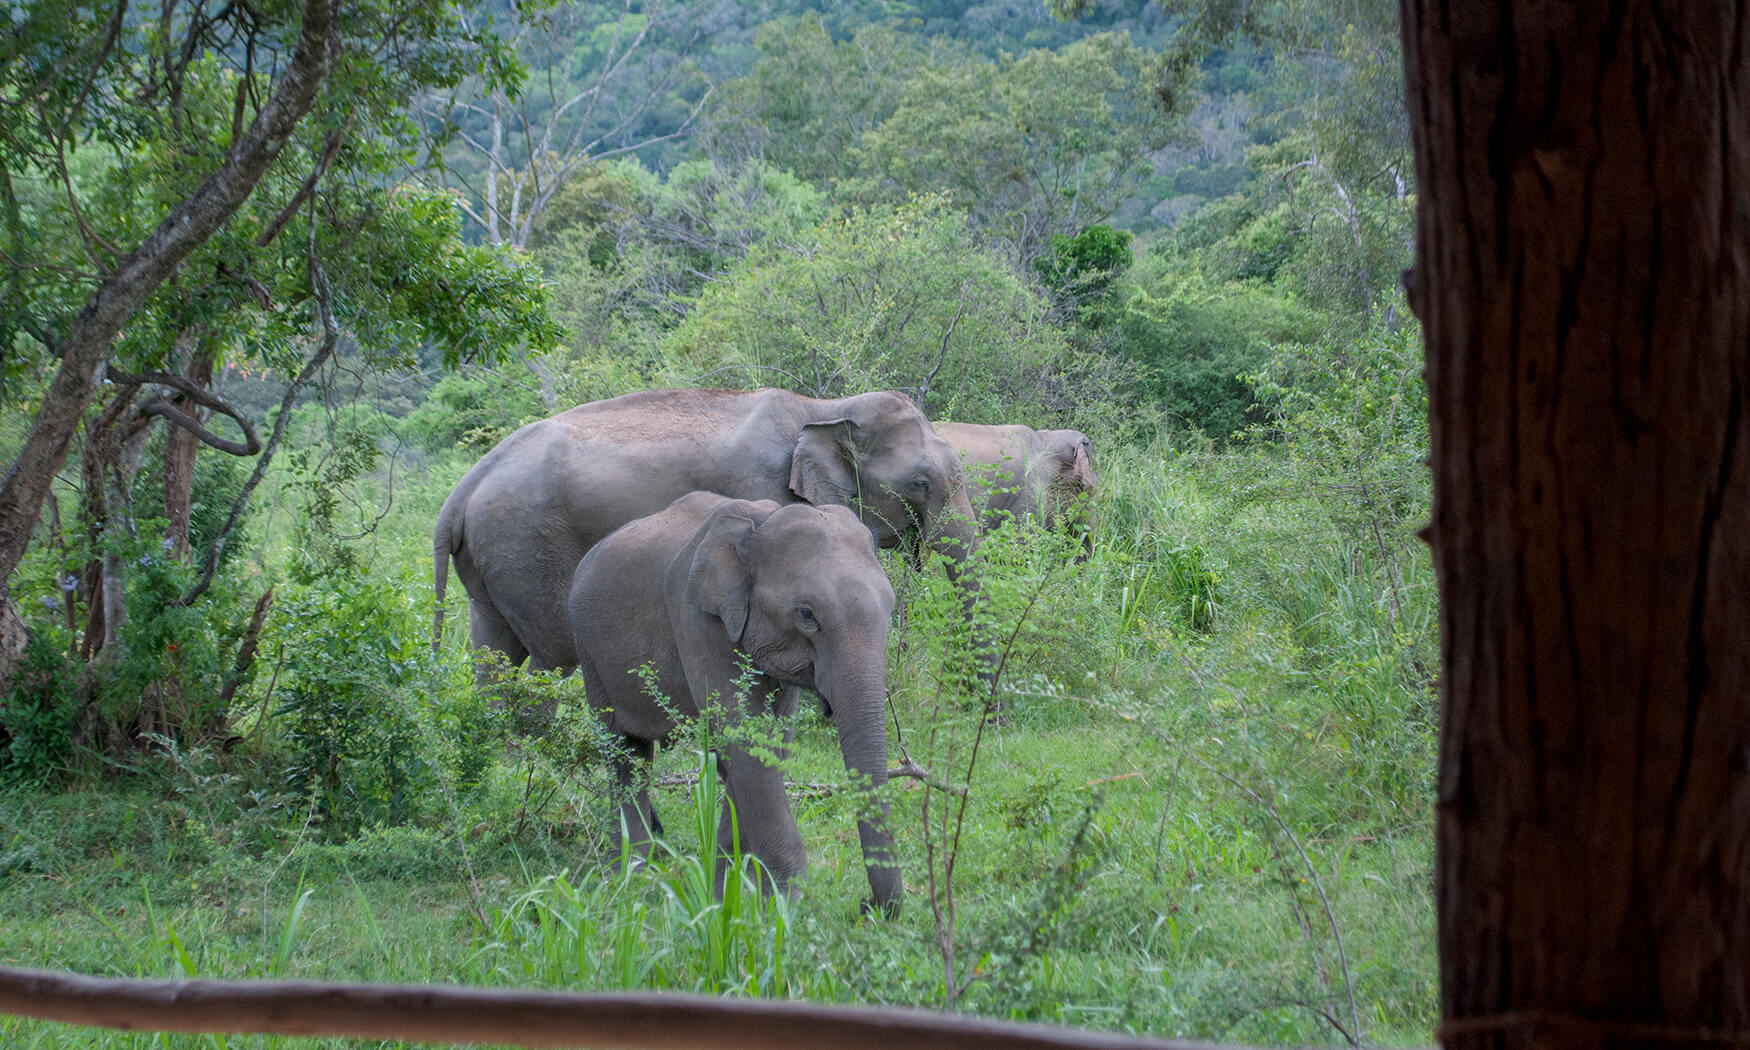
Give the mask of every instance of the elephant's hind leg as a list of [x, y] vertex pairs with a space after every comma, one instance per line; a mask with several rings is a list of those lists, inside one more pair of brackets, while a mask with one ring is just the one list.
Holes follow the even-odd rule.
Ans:
[[654, 812], [648, 789], [650, 766], [654, 756], [654, 742], [631, 736], [622, 736], [623, 746], [614, 749], [612, 763], [620, 799], [619, 814], [624, 838], [639, 863], [648, 859], [655, 836], [661, 834], [662, 826]]
[[[491, 650], [503, 654], [505, 666], [511, 667], [519, 666], [529, 654], [527, 648], [500, 614], [487, 603], [471, 599], [469, 604], [470, 616], [470, 641], [474, 648]], [[477, 663], [477, 678], [480, 685], [490, 685], [496, 672], [490, 660]]]

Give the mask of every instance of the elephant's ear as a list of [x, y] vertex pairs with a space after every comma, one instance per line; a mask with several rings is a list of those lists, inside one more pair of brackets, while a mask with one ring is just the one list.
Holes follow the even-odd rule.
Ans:
[[1074, 473], [1083, 490], [1091, 493], [1095, 491], [1098, 484], [1091, 465], [1090, 449], [1087, 442], [1083, 442], [1077, 445], [1074, 466]]
[[689, 603], [722, 621], [732, 644], [739, 644], [748, 623], [751, 578], [744, 556], [748, 540], [754, 531], [755, 521], [747, 516], [732, 514], [716, 514], [706, 527], [707, 533], [696, 549], [689, 571], [686, 595]]
[[853, 436], [855, 424], [851, 419], [840, 419], [805, 424], [794, 448], [789, 486], [791, 491], [806, 502], [817, 505], [850, 505], [857, 494], [858, 488], [854, 467], [855, 447]]
[[1072, 476], [1079, 491], [1093, 493], [1098, 485], [1091, 464], [1089, 438], [1077, 431], [1058, 431], [1054, 437], [1054, 451], [1066, 473]]

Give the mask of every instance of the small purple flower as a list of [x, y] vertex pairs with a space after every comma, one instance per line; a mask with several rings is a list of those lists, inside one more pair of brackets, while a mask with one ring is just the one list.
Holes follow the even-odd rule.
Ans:
[[76, 589], [79, 581], [76, 575], [69, 573], [58, 581], [63, 592], [70, 593]]
[[143, 555], [135, 562], [136, 566], [143, 567], [151, 565], [154, 561], [149, 553], [144, 555]]
[[61, 605], [53, 595], [45, 595], [41, 598], [46, 609], [51, 612], [58, 611]]
[[161, 547], [163, 551], [168, 552], [172, 551], [175, 545], [174, 539], [170, 537], [166, 537], [161, 542]]

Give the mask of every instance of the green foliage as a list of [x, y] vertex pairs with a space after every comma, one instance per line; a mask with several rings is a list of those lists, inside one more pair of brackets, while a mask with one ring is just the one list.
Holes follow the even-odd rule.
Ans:
[[282, 722], [287, 752], [286, 786], [320, 813], [326, 833], [332, 838], [347, 838], [366, 826], [403, 824], [430, 815], [440, 803], [440, 765], [444, 750], [431, 719], [415, 697], [443, 681], [426, 642], [429, 604], [415, 601], [411, 592], [422, 583], [330, 576], [320, 586], [288, 591], [282, 598], [277, 644], [284, 647], [281, 703], [274, 717]]
[[1131, 267], [1134, 257], [1131, 247], [1132, 234], [1104, 225], [1093, 225], [1072, 236], [1053, 234], [1050, 251], [1034, 262], [1035, 271], [1060, 302], [1083, 304], [1099, 299], [1108, 294], [1116, 280]]
[[[251, 459], [205, 450], [195, 457], [190, 492], [188, 541], [192, 551], [203, 552], [214, 542], [229, 519], [233, 503], [254, 467]], [[135, 482], [132, 500], [140, 507], [163, 507], [165, 476], [163, 466], [164, 443], [160, 439], [148, 446]], [[228, 568], [247, 547], [244, 541], [257, 508], [246, 504], [219, 562], [221, 570]]]
[[[46, 786], [59, 783], [69, 770], [79, 708], [73, 690], [74, 664], [48, 635], [37, 635], [27, 645], [9, 690], [0, 701], [0, 784]], [[2, 866], [15, 869], [25, 863], [16, 857]]]
[[808, 236], [827, 208], [817, 189], [785, 172], [756, 160], [731, 168], [709, 160], [678, 164], [664, 181], [631, 161], [603, 167], [603, 193], [577, 210], [583, 218], [574, 225], [555, 228], [539, 256], [554, 285], [554, 312], [568, 329], [565, 351], [546, 358], [559, 403], [579, 403], [655, 386], [685, 384], [685, 372], [675, 375], [658, 344], [688, 313], [702, 288], [742, 260], [754, 245], [767, 241], [794, 243]]
[[446, 368], [455, 368], [464, 360], [490, 364], [524, 353], [538, 355], [557, 345], [564, 332], [547, 314], [549, 293], [538, 269], [525, 254], [499, 247], [465, 244], [461, 236], [461, 220], [448, 195], [405, 185], [392, 190], [363, 192], [349, 221], [327, 230], [336, 241], [325, 256], [344, 261], [330, 273], [342, 302], [341, 317], [374, 363], [411, 365], [417, 349], [436, 350]]
[[1055, 51], [1037, 49], [989, 60], [950, 40], [924, 41], [884, 26], [864, 26], [849, 39], [833, 40], [821, 19], [810, 16], [791, 26], [766, 27], [759, 37], [760, 58], [747, 76], [727, 85], [717, 105], [713, 150], [759, 154], [858, 203], [897, 203], [919, 194], [942, 194], [967, 213], [979, 238], [998, 245], [1025, 266], [1048, 250], [1052, 235], [1070, 235], [1108, 217], [1149, 172], [1146, 156], [1171, 140], [1176, 120], [1159, 106], [1151, 90], [1159, 73], [1154, 60], [1123, 33], [1091, 35]]
[[116, 651], [100, 653], [101, 668], [95, 691], [97, 707], [108, 724], [128, 735], [141, 731], [174, 734], [194, 743], [223, 726], [226, 713], [220, 705], [219, 694], [234, 661], [237, 643], [248, 617], [242, 604], [255, 596], [242, 597], [230, 582], [221, 583], [206, 601], [183, 605], [180, 600], [194, 580], [196, 568], [169, 556], [167, 542], [155, 540], [151, 529], [141, 540], [128, 543], [120, 554], [128, 561], [127, 621], [119, 633]]
[[964, 57], [964, 51], [948, 45], [935, 50], [916, 37], [877, 23], [864, 24], [846, 39], [835, 39], [820, 14], [809, 13], [792, 24], [773, 20], [760, 28], [755, 44], [759, 56], [747, 74], [726, 84], [715, 100], [708, 140], [715, 154], [762, 155], [778, 167], [821, 186], [849, 173], [849, 156], [865, 134], [893, 115], [908, 84], [929, 59], [945, 62]]
[[1073, 43], [1059, 52], [1038, 50], [1004, 61], [931, 62], [909, 81], [893, 114], [863, 136], [856, 153], [858, 182], [850, 191], [865, 200], [892, 200], [919, 193], [943, 193], [968, 212], [974, 229], [1026, 266], [1049, 248], [1052, 235], [1070, 235], [1109, 216], [1150, 171], [1147, 155], [1171, 141], [1175, 122], [1159, 107], [1149, 88], [1157, 76], [1152, 59], [1123, 35], [1102, 34]]
[[[317, 244], [339, 286], [357, 282], [357, 304], [346, 321], [408, 336], [408, 324], [428, 324], [431, 338], [458, 346], [481, 333], [469, 312], [521, 314], [519, 326], [539, 319], [538, 289], [496, 257], [457, 244], [459, 228], [446, 198], [418, 192], [392, 194], [382, 183], [416, 148], [417, 131], [401, 114], [411, 94], [453, 86], [466, 74], [504, 76], [509, 68], [494, 39], [466, 30], [455, 7], [440, 0], [383, 0], [339, 9], [346, 59], [337, 63], [318, 102], [234, 219], [183, 263], [199, 280], [165, 283], [124, 332], [116, 350], [131, 370], [162, 366], [180, 333], [200, 328], [229, 348], [245, 342], [261, 350], [309, 333], [314, 312], [306, 263], [308, 214], [322, 231]], [[272, 69], [287, 59], [298, 30], [298, 4], [255, 15], [228, 9], [214, 16], [171, 4], [154, 20], [126, 19], [120, 9], [30, 0], [0, 46], [0, 96], [16, 99], [0, 120], [0, 206], [11, 216], [3, 277], [12, 288], [0, 345], [11, 345], [20, 330], [39, 343], [52, 343], [85, 299], [85, 272], [133, 246], [222, 162], [240, 121], [253, 118], [248, 101], [266, 98]], [[329, 156], [321, 210], [297, 211], [267, 247], [255, 242], [266, 235], [324, 154]], [[329, 152], [330, 136], [346, 148]]]
[[760, 246], [722, 281], [711, 286], [669, 343], [671, 354], [693, 373], [725, 372], [745, 376], [748, 385], [779, 384], [813, 396], [840, 396], [875, 387], [928, 392], [923, 405], [928, 414], [971, 420], [1041, 417], [1099, 403], [1096, 391], [1108, 389], [1115, 376], [1110, 362], [1072, 349], [1047, 320], [1049, 304], [995, 255], [966, 248], [966, 220], [938, 199], [925, 198], [900, 207], [854, 210], [818, 227], [807, 243]]
[[433, 453], [464, 447], [483, 453], [518, 426], [544, 415], [533, 377], [520, 377], [487, 370], [468, 370], [444, 375], [428, 394], [425, 401], [400, 424], [399, 431], [413, 443]]
[[1261, 400], [1272, 393], [1248, 384], [1243, 379], [1271, 359], [1276, 342], [1312, 340], [1325, 328], [1326, 319], [1289, 298], [1252, 284], [1213, 284], [1197, 272], [1152, 255], [1130, 273], [1117, 290], [1114, 348], [1144, 368], [1143, 389], [1173, 423], [1201, 433], [1221, 443], [1229, 440], [1262, 412]]

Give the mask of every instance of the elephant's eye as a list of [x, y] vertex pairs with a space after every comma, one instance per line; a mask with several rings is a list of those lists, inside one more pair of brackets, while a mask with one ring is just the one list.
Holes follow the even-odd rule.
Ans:
[[798, 619], [803, 626], [808, 629], [813, 629], [819, 625], [814, 612], [810, 606], [804, 604], [797, 607], [796, 612]]
[[927, 495], [930, 487], [928, 479], [920, 476], [911, 480], [909, 486], [913, 491]]

